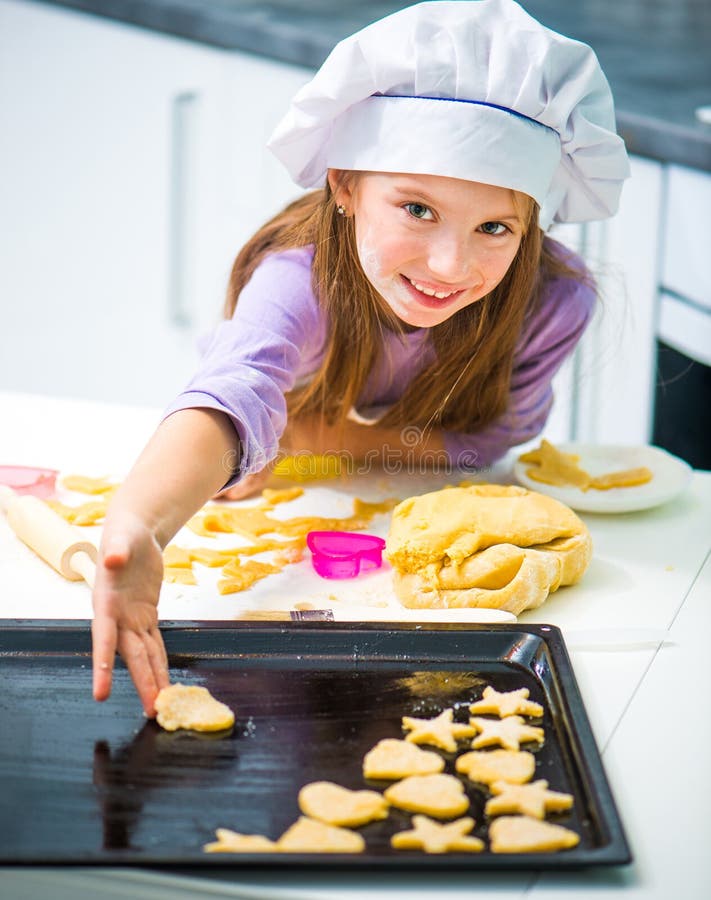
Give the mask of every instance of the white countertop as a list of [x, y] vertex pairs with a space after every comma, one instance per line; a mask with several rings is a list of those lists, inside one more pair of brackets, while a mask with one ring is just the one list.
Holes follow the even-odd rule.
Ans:
[[[521, 623], [550, 623], [562, 628], [587, 711], [635, 858], [632, 866], [557, 875], [535, 873], [481, 874], [452, 873], [446, 881], [421, 874], [349, 874], [347, 885], [336, 874], [236, 872], [234, 876], [205, 871], [199, 878], [131, 869], [0, 869], [0, 895], [12, 898], [126, 897], [141, 898], [224, 897], [347, 900], [464, 897], [548, 898], [554, 895], [572, 899], [602, 892], [607, 896], [688, 900], [709, 896], [711, 881], [705, 855], [711, 839], [711, 819], [705, 806], [711, 799], [711, 769], [708, 765], [711, 725], [701, 688], [711, 682], [711, 665], [704, 644], [711, 620], [711, 473], [695, 473], [688, 492], [664, 506], [644, 512], [605, 516], [582, 513], [595, 542], [593, 560], [581, 584], [558, 591], [541, 608], [520, 616]], [[158, 411], [0, 392], [0, 463], [48, 466], [63, 472], [122, 478], [161, 416]], [[0, 519], [0, 576], [3, 585], [2, 618], [91, 618], [89, 591], [83, 583], [67, 583], [19, 543], [4, 521]], [[274, 608], [280, 579], [288, 579], [290, 597], [317, 603], [334, 593], [333, 582], [322, 582], [304, 561], [245, 593], [217, 598], [208, 575], [194, 588], [165, 585], [159, 610], [163, 619], [232, 618], [240, 608]], [[351, 498], [378, 499], [419, 493], [448, 483], [448, 478], [369, 475], [347, 485], [337, 481], [308, 486], [305, 496], [289, 504], [289, 514], [349, 515]], [[390, 591], [386, 572], [339, 586], [339, 602], [372, 602]], [[372, 532], [386, 532], [386, 515], [374, 520]], [[508, 467], [501, 466], [495, 477], [505, 481]]]

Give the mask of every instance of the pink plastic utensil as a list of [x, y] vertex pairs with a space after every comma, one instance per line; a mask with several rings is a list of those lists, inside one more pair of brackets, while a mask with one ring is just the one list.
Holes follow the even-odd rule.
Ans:
[[12, 466], [0, 465], [0, 483], [9, 487], [17, 494], [30, 494], [43, 499], [50, 498], [54, 494], [57, 470], [26, 466]]
[[382, 552], [386, 542], [381, 537], [359, 533], [332, 531], [310, 531], [307, 536], [307, 544], [312, 554], [312, 563], [315, 570], [322, 578], [352, 578], [357, 576], [362, 569], [379, 568], [382, 564]]

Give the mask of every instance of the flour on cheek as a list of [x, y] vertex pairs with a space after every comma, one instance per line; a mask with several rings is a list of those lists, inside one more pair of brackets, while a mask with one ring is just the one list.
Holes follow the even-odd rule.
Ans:
[[357, 250], [362, 269], [367, 279], [389, 306], [393, 307], [393, 302], [397, 303], [397, 297], [403, 293], [402, 287], [394, 274], [386, 269], [376, 243], [368, 232], [361, 236], [357, 236]]

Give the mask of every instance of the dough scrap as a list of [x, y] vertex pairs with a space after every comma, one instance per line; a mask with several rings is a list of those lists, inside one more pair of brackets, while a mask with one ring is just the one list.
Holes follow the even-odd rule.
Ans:
[[520, 784], [530, 781], [535, 771], [535, 757], [529, 751], [497, 749], [486, 751], [471, 751], [460, 756], [456, 760], [455, 765], [456, 771], [466, 774], [470, 781], [489, 785], [496, 781]]
[[269, 575], [281, 571], [282, 566], [255, 560], [249, 560], [243, 563], [239, 559], [235, 559], [223, 567], [222, 571], [223, 577], [218, 581], [217, 586], [219, 593], [223, 595], [243, 591]]
[[653, 477], [653, 472], [645, 466], [605, 473], [594, 477], [579, 466], [579, 456], [562, 452], [544, 438], [539, 447], [519, 456], [519, 461], [533, 463], [532, 467], [526, 470], [526, 475], [533, 480], [550, 485], [566, 487], [572, 486], [584, 491], [591, 489], [604, 490], [636, 486], [649, 482]]
[[118, 484], [111, 481], [106, 477], [94, 477], [77, 474], [71, 474], [61, 477], [61, 483], [64, 488], [70, 491], [91, 495], [113, 494], [118, 489]]
[[370, 790], [350, 790], [332, 782], [321, 781], [308, 784], [301, 788], [298, 795], [299, 809], [308, 817], [328, 824], [351, 827], [363, 825], [372, 821], [388, 818], [388, 803], [381, 793]]
[[402, 719], [403, 729], [409, 731], [404, 740], [417, 744], [429, 744], [449, 752], [455, 752], [457, 748], [457, 739], [471, 737], [477, 733], [477, 729], [468, 724], [454, 723], [453, 718], [453, 709], [448, 708], [433, 719], [423, 719], [406, 716]]
[[213, 698], [206, 688], [198, 686], [187, 686], [180, 684], [174, 684], [160, 690], [155, 702], [156, 718], [159, 725], [167, 731], [182, 729], [207, 732], [221, 731], [233, 726], [235, 719], [234, 714], [229, 707]]
[[482, 699], [470, 705], [469, 709], [470, 713], [494, 713], [503, 718], [512, 715], [520, 715], [534, 717], [541, 717], [544, 711], [541, 705], [533, 701], [528, 700], [529, 692], [528, 688], [523, 688], [507, 692], [498, 692], [492, 686], [488, 686], [484, 688]]
[[605, 490], [628, 487], [637, 486], [650, 482], [653, 477], [653, 472], [647, 467], [643, 466], [624, 470], [616, 471], [600, 475], [592, 478], [590, 484], [590, 489]]
[[164, 565], [163, 580], [167, 583], [192, 585], [196, 585], [197, 581], [194, 573], [191, 568], [187, 568], [182, 566], [172, 566]]
[[391, 846], [396, 849], [421, 849], [428, 853], [467, 852], [480, 852], [484, 847], [484, 842], [478, 838], [468, 835], [475, 823], [471, 817], [464, 817], [446, 824], [438, 823], [423, 815], [414, 815], [412, 821], [414, 826], [412, 830], [397, 833], [391, 837]]
[[490, 849], [494, 853], [547, 852], [570, 848], [577, 845], [580, 840], [579, 834], [562, 826], [542, 821], [526, 816], [502, 816], [494, 820], [489, 827]]
[[478, 717], [472, 717], [469, 722], [478, 729], [479, 733], [473, 740], [471, 745], [473, 749], [495, 745], [499, 745], [506, 749], [513, 750], [519, 750], [520, 743], [534, 741], [540, 744], [544, 742], [544, 732], [543, 728], [527, 725], [522, 717], [514, 715], [500, 720], [495, 720]]
[[460, 780], [449, 774], [432, 774], [420, 776], [410, 776], [390, 786], [384, 793], [386, 800], [392, 805], [411, 812], [422, 813], [439, 818], [449, 818], [461, 815], [469, 808], [470, 801]]
[[548, 782], [544, 780], [539, 780], [530, 784], [518, 785], [513, 785], [503, 781], [494, 782], [489, 786], [494, 796], [488, 800], [485, 807], [486, 814], [490, 816], [496, 816], [509, 813], [520, 813], [540, 820], [544, 819], [547, 812], [558, 812], [570, 809], [573, 804], [573, 796], [569, 794], [548, 790]]
[[543, 439], [539, 448], [520, 455], [519, 460], [523, 462], [529, 462], [534, 465], [526, 471], [527, 476], [536, 481], [555, 486], [574, 486], [584, 491], [590, 487], [591, 475], [578, 466], [579, 456], [562, 452], [547, 440]]
[[360, 853], [365, 849], [365, 841], [361, 835], [347, 829], [323, 823], [302, 815], [277, 841], [277, 849], [282, 852], [309, 852]]
[[412, 775], [422, 775], [439, 773], [444, 769], [445, 763], [443, 758], [434, 752], [423, 750], [413, 744], [403, 740], [386, 738], [380, 741], [364, 756], [363, 765], [363, 773], [365, 778], [372, 779], [399, 779]]
[[276, 843], [261, 835], [248, 835], [235, 832], [229, 829], [219, 828], [216, 831], [217, 840], [203, 846], [203, 851], [212, 853], [219, 852], [242, 853], [261, 852], [274, 852], [278, 849]]
[[591, 559], [592, 543], [588, 529], [572, 510], [552, 498], [520, 487], [489, 484], [476, 484], [466, 487], [448, 488], [408, 499], [395, 508], [384, 554], [393, 566], [393, 586], [401, 602], [408, 608], [450, 608], [473, 607], [501, 608], [517, 615], [525, 609], [535, 608], [562, 585], [573, 584], [582, 577]]

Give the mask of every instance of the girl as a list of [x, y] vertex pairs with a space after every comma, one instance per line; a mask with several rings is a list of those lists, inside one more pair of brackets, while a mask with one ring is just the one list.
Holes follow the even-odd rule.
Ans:
[[314, 79], [299, 92], [269, 144], [300, 186], [315, 187], [262, 228], [237, 256], [228, 291], [225, 320], [217, 329], [195, 377], [173, 405], [112, 502], [105, 524], [93, 600], [94, 697], [108, 698], [115, 651], [123, 656], [148, 716], [159, 689], [168, 683], [166, 654], [157, 624], [157, 605], [162, 576], [162, 549], [190, 516], [218, 491], [235, 500], [259, 489], [279, 451], [340, 452], [355, 460], [414, 465], [439, 454], [453, 466], [483, 468], [542, 430], [552, 403], [551, 379], [582, 333], [594, 307], [594, 287], [580, 260], [544, 235], [552, 221], [583, 221], [613, 215], [628, 168], [624, 145], [616, 133], [609, 87], [590, 48], [545, 29], [511, 0], [419, 3], [382, 20], [338, 44]]

